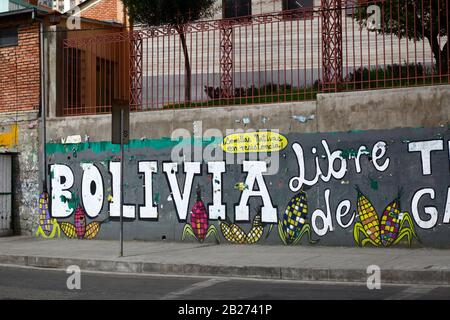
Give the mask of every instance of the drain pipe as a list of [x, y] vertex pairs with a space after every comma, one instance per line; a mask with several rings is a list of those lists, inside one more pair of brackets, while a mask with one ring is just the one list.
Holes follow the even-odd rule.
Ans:
[[[43, 175], [42, 180], [42, 192], [47, 193], [47, 166], [46, 143], [46, 117], [47, 111], [46, 104], [46, 100], [45, 79], [46, 81], [45, 72], [45, 68], [44, 47], [45, 49], [44, 40], [44, 24], [43, 20], [40, 20], [40, 25], [39, 29], [40, 37], [40, 75], [41, 73], [40, 79], [41, 87], [40, 85], [41, 104], [41, 108], [42, 130], [41, 134], [42, 154], [42, 171]], [[35, 13], [33, 11], [33, 16]]]

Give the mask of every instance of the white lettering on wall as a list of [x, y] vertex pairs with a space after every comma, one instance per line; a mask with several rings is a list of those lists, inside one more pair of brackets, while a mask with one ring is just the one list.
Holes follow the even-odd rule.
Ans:
[[109, 162], [109, 171], [112, 176], [112, 196], [113, 200], [110, 203], [110, 217], [120, 217], [120, 206], [123, 205], [123, 217], [128, 218], [134, 219], [136, 216], [135, 209], [135, 205], [124, 205], [120, 203], [121, 185], [120, 177], [121, 175], [121, 167], [120, 162]]
[[445, 213], [443, 223], [448, 224], [450, 223], [450, 186], [448, 189], [447, 195], [447, 199], [445, 209]]
[[[291, 179], [289, 183], [289, 187], [291, 191], [295, 193], [302, 189], [303, 185], [311, 186], [315, 185], [318, 181], [319, 177], [318, 173], [313, 180], [309, 181], [305, 179], [305, 171], [304, 156], [303, 149], [300, 144], [296, 143], [295, 142], [292, 146], [292, 147], [296, 155], [298, 164], [299, 172], [298, 176]], [[316, 164], [317, 166], [317, 162], [316, 160]], [[293, 185], [296, 184], [296, 186]]]
[[352, 225], [356, 215], [355, 211], [352, 215], [351, 218], [347, 224], [342, 223], [342, 218], [344, 218], [349, 212], [351, 207], [351, 203], [349, 200], [345, 200], [341, 202], [340, 202], [336, 210], [336, 218], [337, 222], [341, 227], [345, 229], [351, 226]]
[[83, 206], [87, 215], [91, 218], [96, 218], [100, 213], [103, 206], [104, 198], [104, 187], [103, 183], [102, 176], [99, 170], [96, 166], [92, 164], [85, 163], [81, 165], [83, 170], [82, 185], [81, 190]]
[[411, 207], [413, 216], [416, 222], [419, 227], [425, 229], [429, 229], [433, 228], [436, 224], [438, 219], [438, 212], [436, 207], [429, 206], [424, 208], [425, 213], [429, 215], [430, 219], [425, 221], [420, 218], [418, 205], [421, 198], [425, 195], [429, 195], [432, 200], [436, 199], [435, 198], [435, 190], [431, 188], [425, 188], [417, 191], [413, 197]]
[[153, 173], [157, 173], [158, 169], [157, 162], [155, 161], [142, 161], [138, 164], [139, 173], [144, 174], [144, 188], [145, 206], [139, 206], [139, 214], [140, 218], [145, 219], [158, 219], [158, 207], [153, 204], [153, 180], [152, 182]]
[[[261, 197], [263, 202], [263, 206], [261, 210], [261, 214], [262, 222], [269, 223], [277, 223], [277, 210], [273, 205], [262, 174], [267, 171], [267, 163], [264, 161], [243, 161], [243, 171], [248, 173], [245, 184], [249, 187], [242, 192], [240, 201], [238, 206], [235, 206], [235, 213], [236, 221], [249, 221], [249, 213], [250, 211], [248, 201], [250, 197]], [[259, 190], [254, 190], [254, 185], [257, 182]]]
[[[333, 227], [331, 214], [330, 203], [330, 189], [326, 189], [325, 192], [325, 197], [326, 213], [322, 211], [324, 210], [319, 209], [315, 210], [312, 215], [312, 225], [313, 229], [317, 235], [322, 236], [326, 235], [329, 231], [334, 231]], [[318, 227], [317, 222], [319, 218], [321, 219], [323, 224], [322, 228]]]
[[[325, 182], [329, 182], [331, 178], [332, 177], [333, 177], [338, 180], [343, 178], [345, 176], [347, 169], [347, 160], [340, 157], [342, 150], [337, 150], [332, 153], [331, 153], [328, 145], [326, 141], [322, 139], [322, 144], [324, 148], [327, 155], [328, 161], [328, 172], [327, 176], [322, 176], [322, 180]], [[338, 169], [337, 172], [334, 168], [334, 164], [336, 161], [340, 161], [339, 171]]]
[[221, 161], [222, 162], [208, 162], [208, 173], [213, 174], [212, 181], [213, 200], [213, 204], [208, 207], [209, 213], [209, 218], [214, 220], [219, 219], [225, 220], [226, 216], [226, 206], [222, 202], [222, 174], [225, 173], [225, 162]]
[[50, 166], [51, 178], [51, 188], [52, 192], [51, 211], [52, 217], [57, 218], [66, 218], [70, 216], [73, 212], [74, 208], [70, 208], [68, 201], [72, 199], [72, 193], [68, 190], [73, 186], [74, 182], [74, 176], [72, 170], [67, 165], [61, 165], [55, 164]]
[[187, 218], [189, 201], [193, 183], [194, 175], [200, 174], [201, 170], [201, 162], [184, 162], [184, 172], [186, 176], [183, 190], [183, 194], [181, 194], [178, 182], [176, 176], [177, 171], [178, 173], [178, 164], [173, 162], [169, 163], [163, 163], [163, 170], [165, 173], [169, 182], [169, 186], [172, 194], [175, 207], [180, 221], [185, 221]]
[[378, 161], [382, 159], [385, 156], [386, 152], [386, 143], [382, 141], [378, 141], [375, 145], [372, 151], [372, 158], [374, 167], [379, 171], [382, 172], [386, 171], [389, 166], [390, 162], [390, 158], [386, 158], [386, 159], [383, 164], [379, 164]]
[[424, 176], [432, 174], [431, 161], [431, 152], [436, 151], [443, 151], [443, 140], [432, 140], [430, 141], [426, 141], [412, 142], [408, 144], [408, 152], [421, 152], [422, 169], [422, 173]]

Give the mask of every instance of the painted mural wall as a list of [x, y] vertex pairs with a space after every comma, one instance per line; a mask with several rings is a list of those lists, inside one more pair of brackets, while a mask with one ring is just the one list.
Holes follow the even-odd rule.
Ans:
[[245, 244], [371, 246], [379, 247], [416, 246], [450, 247], [450, 127], [428, 128], [313, 134], [290, 133], [285, 135], [272, 131], [264, 131], [228, 134], [215, 138], [169, 138], [132, 140], [125, 151], [124, 190], [124, 203], [120, 204], [120, 147], [106, 142], [48, 143], [47, 148], [49, 163], [49, 194], [42, 194], [38, 210], [40, 225], [35, 235], [47, 238], [62, 237], [77, 239], [118, 239], [120, 208], [122, 204], [125, 220], [125, 239], [187, 241]]

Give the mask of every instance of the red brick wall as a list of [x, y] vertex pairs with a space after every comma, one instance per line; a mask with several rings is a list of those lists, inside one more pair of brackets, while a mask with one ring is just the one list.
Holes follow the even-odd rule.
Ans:
[[18, 46], [13, 46], [0, 48], [0, 112], [35, 109], [39, 108], [40, 91], [39, 34], [39, 30], [38, 25], [32, 26], [20, 27], [18, 35], [19, 39]]
[[114, 21], [119, 22], [122, 20], [121, 13], [118, 12], [121, 10], [121, 5], [120, 0], [103, 0], [81, 12], [81, 17], [105, 21]]

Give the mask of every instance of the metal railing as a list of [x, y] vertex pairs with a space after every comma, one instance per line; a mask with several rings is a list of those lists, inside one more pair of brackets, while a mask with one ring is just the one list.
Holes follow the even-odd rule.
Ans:
[[449, 83], [449, 66], [450, 49], [447, 41], [450, 22], [448, 0], [360, 1], [322, 0], [322, 6], [281, 11], [273, 13], [218, 20], [202, 21], [179, 26], [137, 27], [127, 32], [64, 41], [64, 92], [63, 115], [93, 114], [109, 112], [112, 99], [129, 99], [132, 110], [143, 111], [180, 108], [275, 103], [316, 99], [317, 93], [380, 89]]

